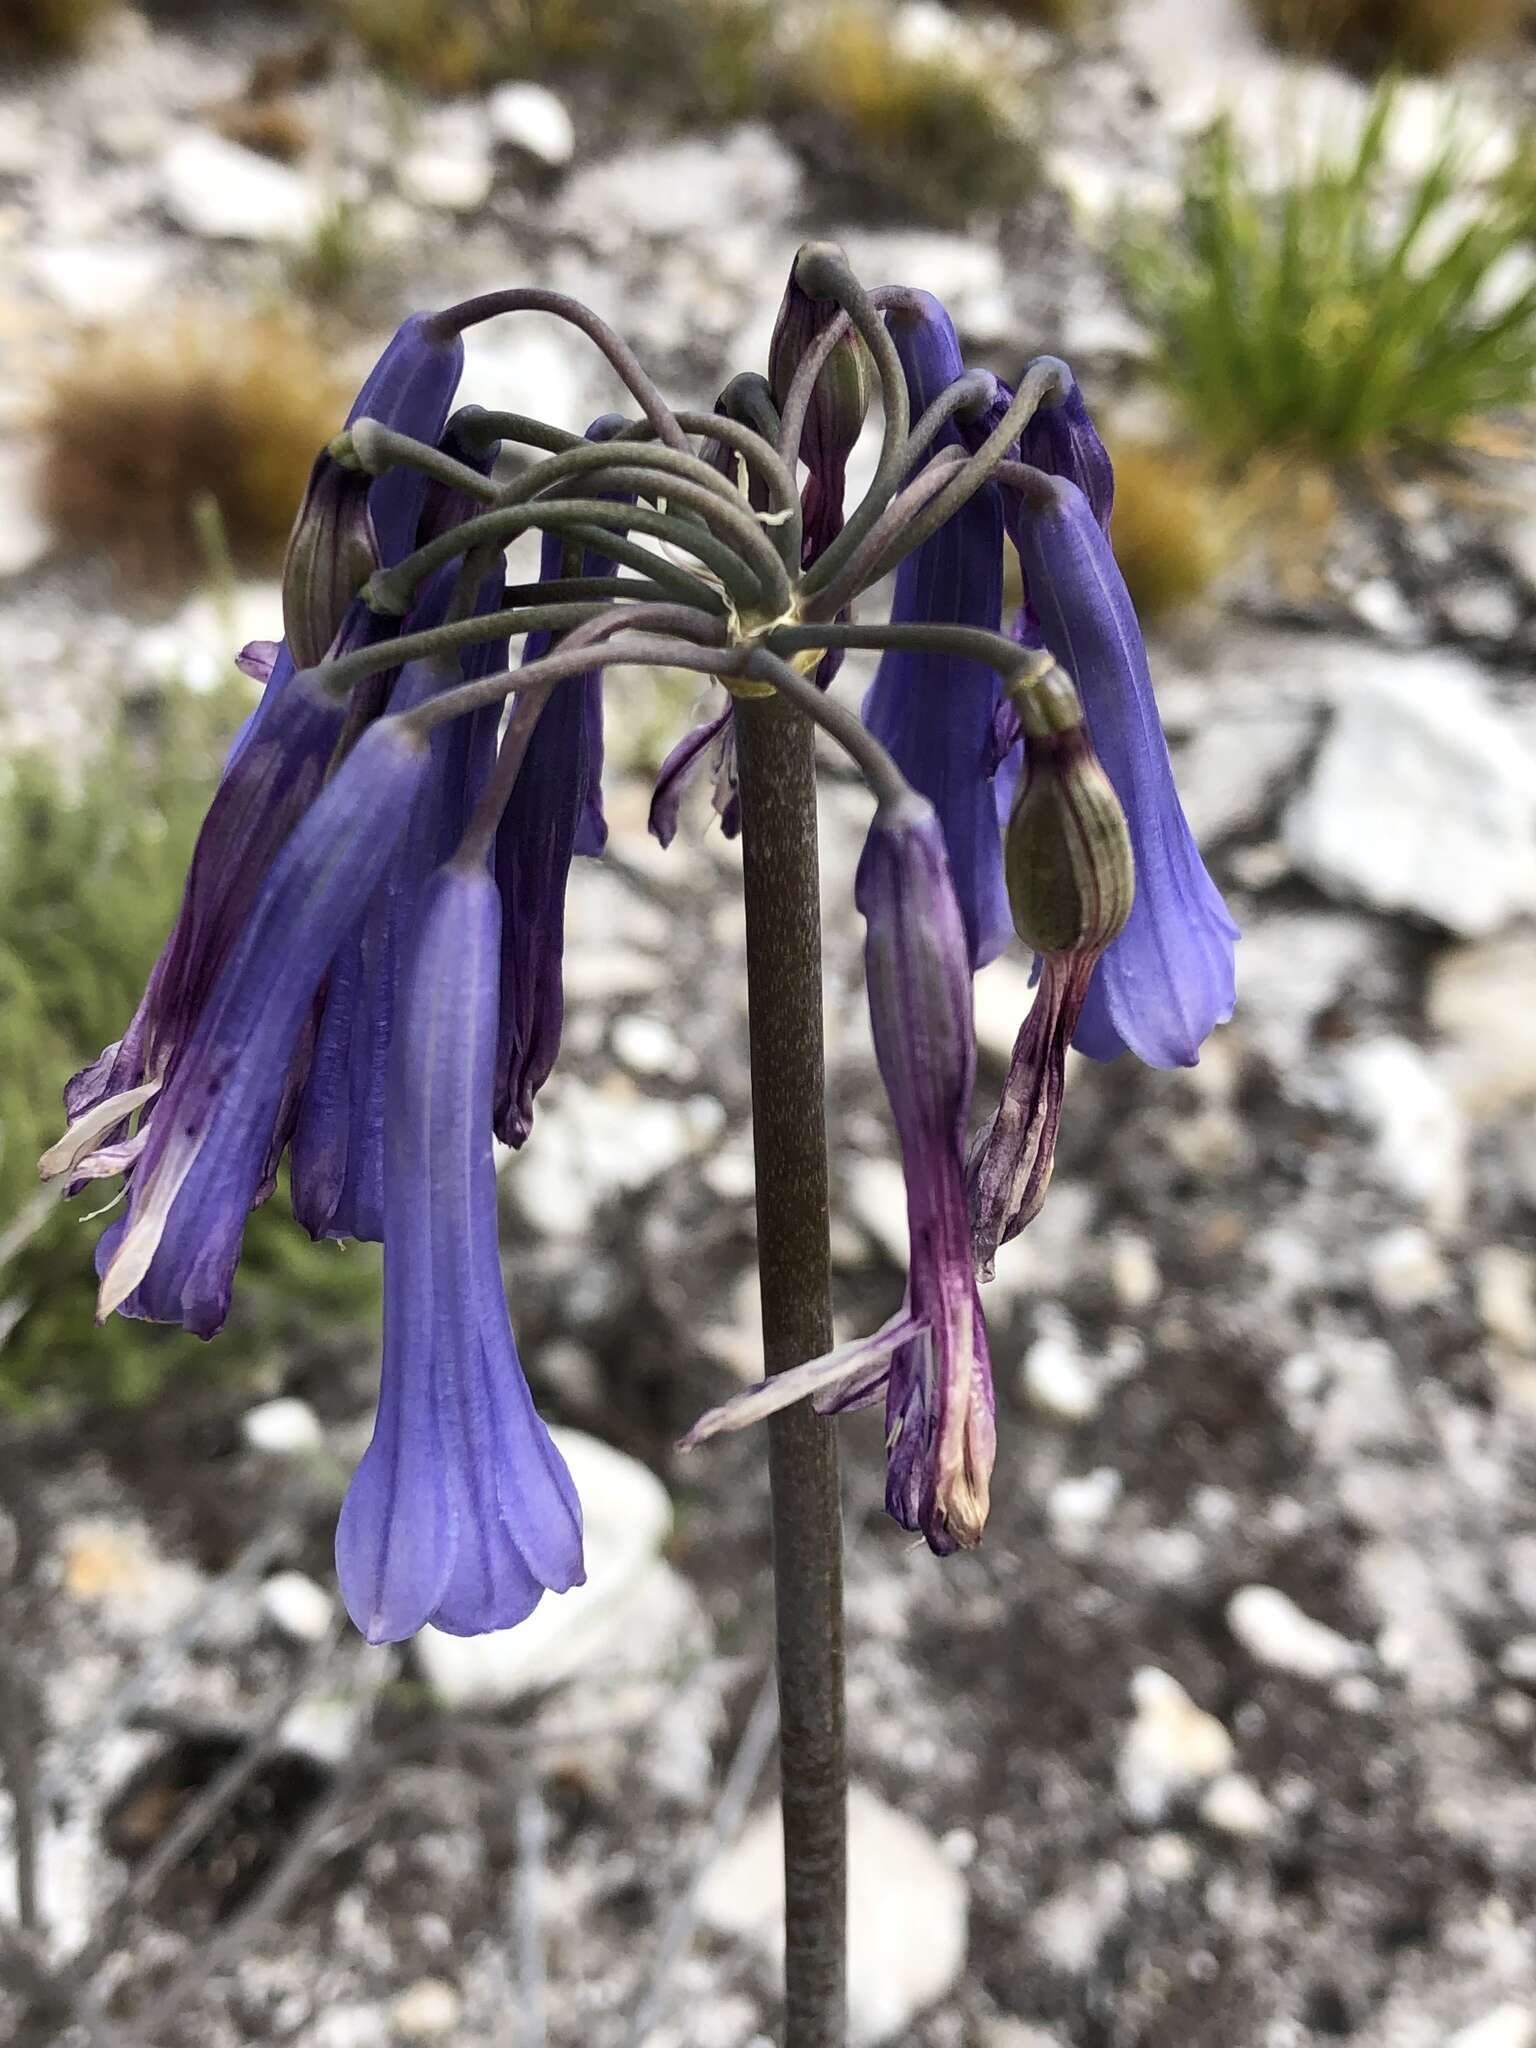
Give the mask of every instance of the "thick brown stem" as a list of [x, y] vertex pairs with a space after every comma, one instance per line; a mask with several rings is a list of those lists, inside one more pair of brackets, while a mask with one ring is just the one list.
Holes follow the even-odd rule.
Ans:
[[[735, 717], [740, 769], [759, 1261], [766, 1370], [779, 1372], [829, 1350], [832, 1343], [828, 1176], [822, 1032], [822, 986], [813, 727], [780, 697], [738, 702]], [[775, 1415], [769, 1423], [786, 1883], [786, 2048], [846, 2048], [846, 1791], [840, 1497], [834, 1427], [802, 1405]]]

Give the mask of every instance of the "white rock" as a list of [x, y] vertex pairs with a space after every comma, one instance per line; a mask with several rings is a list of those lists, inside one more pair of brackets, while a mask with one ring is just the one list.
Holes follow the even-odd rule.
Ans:
[[1391, 578], [1377, 577], [1358, 585], [1349, 598], [1349, 608], [1361, 622], [1383, 638], [1401, 645], [1415, 645], [1425, 638], [1425, 624]]
[[498, 1705], [580, 1675], [611, 1667], [633, 1674], [662, 1671], [697, 1624], [698, 1607], [687, 1587], [659, 1557], [673, 1520], [667, 1491], [644, 1465], [598, 1440], [570, 1430], [555, 1429], [553, 1436], [569, 1468], [582, 1504], [587, 1582], [562, 1595], [547, 1595], [528, 1618], [513, 1629], [471, 1638], [455, 1637], [427, 1627], [414, 1644], [425, 1676], [442, 1703], [451, 1708]]
[[1143, 1667], [1130, 1682], [1135, 1713], [1121, 1746], [1115, 1768], [1122, 1803], [1133, 1819], [1144, 1824], [1161, 1821], [1179, 1798], [1231, 1768], [1235, 1753], [1232, 1739], [1219, 1720], [1200, 1709], [1174, 1677], [1154, 1667]]
[[1058, 1480], [1047, 1497], [1046, 1508], [1053, 1535], [1063, 1548], [1074, 1549], [1084, 1544], [1112, 1514], [1123, 1489], [1122, 1476], [1111, 1467], [1099, 1467], [1081, 1477]]
[[[905, 2035], [919, 2015], [945, 1995], [958, 1980], [965, 1961], [968, 1907], [966, 1885], [929, 1832], [857, 1783], [849, 1790], [848, 1979], [850, 2040], [854, 2048], [875, 2048]], [[697, 1899], [701, 1917], [718, 1932], [746, 1940], [775, 1965], [781, 1953], [784, 1900], [782, 1825], [777, 1805], [762, 1809], [706, 1873]]]
[[520, 150], [551, 168], [561, 169], [572, 160], [576, 145], [575, 127], [564, 103], [550, 89], [530, 81], [513, 81], [497, 87], [488, 97], [487, 110], [492, 135], [497, 142]]
[[[550, 317], [522, 316], [515, 320], [482, 323], [465, 334], [465, 388], [473, 388], [487, 409], [517, 409], [526, 404], [531, 393], [537, 393], [541, 417], [572, 432], [583, 432], [594, 416], [619, 404], [622, 388], [595, 351], [590, 354], [572, 346], [572, 330]], [[537, 549], [530, 551], [536, 572]]]
[[1385, 1310], [1408, 1311], [1445, 1299], [1452, 1285], [1449, 1272], [1429, 1232], [1415, 1225], [1404, 1225], [1378, 1235], [1367, 1243], [1363, 1252], [1368, 1283], [1376, 1300]]
[[1275, 1812], [1255, 1782], [1243, 1772], [1228, 1771], [1216, 1778], [1208, 1787], [1200, 1802], [1199, 1813], [1205, 1823], [1219, 1832], [1240, 1837], [1260, 1837], [1270, 1832], [1276, 1823]]
[[43, 559], [52, 544], [52, 536], [33, 505], [30, 462], [20, 449], [0, 444], [0, 580], [25, 574]]
[[[852, 232], [840, 237], [856, 273], [869, 281], [916, 281], [943, 301], [964, 340], [982, 346], [1007, 339], [1012, 327], [1012, 306], [1007, 274], [999, 248], [992, 242], [949, 233], [914, 230]], [[953, 20], [948, 21], [948, 35], [953, 42]]]
[[1030, 1932], [1052, 1967], [1060, 1972], [1082, 1976], [1091, 1971], [1108, 1935], [1122, 1915], [1130, 1890], [1129, 1878], [1120, 1862], [1094, 1865], [1078, 1879], [1045, 1901], [1030, 1918]]
[[164, 154], [159, 171], [163, 203], [178, 227], [204, 239], [261, 242], [297, 242], [314, 232], [323, 213], [320, 195], [296, 171], [208, 132], [193, 130], [176, 137]]
[[1064, 2048], [1063, 2037], [1039, 2027], [1011, 2018], [1002, 2018], [983, 2022], [980, 2036], [981, 2048]]
[[1396, 1195], [1422, 1209], [1438, 1228], [1454, 1228], [1464, 1213], [1467, 1196], [1467, 1126], [1453, 1095], [1428, 1057], [1408, 1040], [1393, 1035], [1354, 1041], [1340, 1050], [1334, 1067], [1343, 1090], [1342, 1108], [1372, 1135], [1371, 1163], [1378, 1179]]
[[326, 1636], [335, 1614], [332, 1597], [312, 1579], [298, 1570], [288, 1570], [271, 1575], [261, 1586], [259, 1602], [263, 1615], [283, 1633], [296, 1641], [318, 1643]]
[[1483, 1248], [1475, 1256], [1473, 1267], [1475, 1297], [1485, 1332], [1497, 1343], [1519, 1354], [1536, 1354], [1536, 1259], [1516, 1246], [1496, 1245]]
[[1046, 1331], [1034, 1339], [1025, 1356], [1021, 1371], [1022, 1390], [1035, 1407], [1065, 1423], [1076, 1424], [1091, 1419], [1101, 1408], [1101, 1392], [1068, 1327]]
[[887, 1157], [856, 1159], [848, 1173], [846, 1191], [847, 1210], [875, 1242], [892, 1264], [905, 1269], [909, 1252], [905, 1178], [899, 1163]]
[[1536, 1014], [1536, 932], [1522, 927], [1484, 943], [1453, 948], [1438, 959], [1432, 968], [1427, 998], [1428, 1020], [1443, 1042], [1437, 1061], [1467, 1113], [1481, 1120], [1497, 1118], [1512, 1104], [1536, 1101], [1536, 1031], [1531, 1021]]
[[619, 1061], [634, 1073], [643, 1077], [669, 1076], [683, 1079], [685, 1068], [692, 1072], [692, 1064], [673, 1029], [664, 1019], [639, 1011], [627, 1011], [614, 1022], [612, 1033], [613, 1050]]
[[1317, 1020], [1348, 991], [1358, 987], [1363, 968], [1372, 959], [1374, 936], [1369, 920], [1359, 915], [1330, 910], [1260, 915], [1247, 919], [1236, 958], [1237, 1002], [1234, 1026], [1282, 1077], [1295, 1074], [1310, 1057]]
[[587, 1231], [601, 1204], [615, 1195], [639, 1189], [709, 1145], [724, 1124], [724, 1109], [714, 1098], [697, 1097], [679, 1101], [643, 1098], [626, 1085], [594, 1089], [570, 1076], [556, 1078], [541, 1094], [535, 1115], [540, 1140], [517, 1153], [505, 1168], [508, 1184], [530, 1222], [549, 1235], [579, 1235]]
[[1363, 649], [1339, 680], [1334, 718], [1305, 787], [1290, 805], [1283, 824], [1287, 846], [1297, 865], [1324, 888], [1386, 910], [1402, 910], [1465, 937], [1486, 937], [1520, 912], [1536, 907], [1536, 761], [1506, 718], [1492, 705], [1477, 666], [1443, 653], [1399, 654]]
[[398, 2034], [407, 2041], [435, 2040], [453, 2033], [458, 2026], [463, 2010], [463, 2000], [454, 1986], [443, 1979], [424, 1977], [399, 1994], [391, 2004], [391, 2018]]
[[658, 238], [686, 238], [717, 231], [721, 222], [781, 222], [798, 210], [801, 179], [799, 164], [766, 126], [744, 123], [723, 139], [691, 138], [623, 151], [578, 169], [566, 183], [559, 200], [558, 221], [602, 251], [626, 252], [637, 238], [647, 245]]
[[1018, 1034], [1032, 1005], [1035, 992], [1030, 983], [1030, 964], [1013, 953], [1004, 953], [981, 970], [973, 981], [974, 1019], [978, 1048], [1005, 1067], [1010, 1060]]
[[408, 152], [398, 165], [397, 178], [402, 195], [413, 204], [437, 211], [463, 215], [477, 213], [489, 199], [494, 183], [494, 163], [488, 151], [471, 145], [463, 146], [422, 147]]
[[89, 1515], [66, 1523], [57, 1534], [62, 1592], [91, 1608], [108, 1633], [130, 1640], [158, 1637], [185, 1617], [204, 1595], [207, 1581], [194, 1566], [166, 1557], [142, 1522]]
[[114, 320], [142, 306], [163, 283], [169, 262], [164, 248], [84, 243], [50, 244], [27, 251], [27, 269], [57, 304], [81, 322]]
[[302, 1456], [314, 1454], [324, 1448], [324, 1432], [318, 1416], [308, 1403], [296, 1397], [282, 1396], [261, 1403], [247, 1411], [241, 1422], [242, 1435], [250, 1449], [272, 1456]]
[[1107, 1249], [1110, 1283], [1119, 1307], [1128, 1314], [1135, 1314], [1151, 1306], [1162, 1292], [1162, 1279], [1153, 1246], [1147, 1238], [1132, 1232], [1115, 1232]]
[[1332, 1629], [1306, 1615], [1282, 1592], [1270, 1586], [1252, 1585], [1240, 1589], [1229, 1600], [1226, 1613], [1232, 1633], [1255, 1660], [1270, 1667], [1317, 1680], [1329, 1680], [1357, 1670], [1367, 1661], [1365, 1651]]
[[1504, 581], [1486, 577], [1458, 579], [1449, 586], [1440, 602], [1442, 614], [1455, 633], [1469, 639], [1503, 643], [1518, 630], [1522, 615], [1522, 606], [1517, 592]]
[[1206, 717], [1198, 725], [1192, 738], [1175, 748], [1173, 759], [1181, 800], [1197, 842], [1204, 848], [1239, 830], [1256, 826], [1275, 803], [1279, 793], [1310, 744], [1317, 725], [1315, 706], [1282, 700], [1255, 704], [1246, 693], [1228, 713]]
[[1467, 1706], [1478, 1690], [1478, 1671], [1459, 1624], [1445, 1599], [1438, 1575], [1415, 1544], [1385, 1536], [1367, 1545], [1356, 1558], [1354, 1575], [1361, 1594], [1383, 1619], [1376, 1646], [1382, 1665], [1402, 1676], [1410, 1698], [1425, 1708], [1441, 1710]]
[[1536, 1689], [1536, 1634], [1529, 1634], [1510, 1640], [1499, 1657], [1499, 1668], [1502, 1675], [1518, 1685]]
[[1446, 2048], [1536, 2048], [1536, 2005], [1509, 2002], [1504, 2004], [1457, 2032], [1446, 2044]]

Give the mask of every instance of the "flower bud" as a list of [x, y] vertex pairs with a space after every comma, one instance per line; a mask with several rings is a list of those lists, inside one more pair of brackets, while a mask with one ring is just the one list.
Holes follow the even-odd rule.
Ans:
[[1004, 840], [1005, 877], [1015, 928], [1024, 943], [1039, 954], [1100, 953], [1127, 923], [1134, 896], [1134, 867], [1127, 825], [1117, 796], [1093, 750], [1075, 693], [1065, 673], [1053, 662], [1031, 681], [1011, 683], [1008, 691], [1019, 707], [1027, 738], [1027, 767], [1015, 799]]
[[[807, 508], [807, 561], [827, 545], [840, 525], [845, 466], [862, 428], [870, 397], [870, 369], [862, 341], [851, 331], [836, 344], [816, 380], [805, 419], [799, 453], [810, 474], [812, 503]], [[782, 412], [802, 358], [841, 310], [833, 300], [814, 298], [798, 280], [798, 257], [784, 294], [769, 348], [769, 382], [774, 402]]]
[[309, 668], [322, 661], [335, 639], [350, 604], [380, 562], [380, 552], [369, 508], [370, 476], [327, 448], [317, 457], [290, 536], [282, 574], [282, 600], [285, 636], [296, 667]]

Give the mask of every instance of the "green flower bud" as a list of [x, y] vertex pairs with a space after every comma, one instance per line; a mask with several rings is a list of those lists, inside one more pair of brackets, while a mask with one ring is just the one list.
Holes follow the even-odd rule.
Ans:
[[1004, 837], [1005, 876], [1015, 927], [1024, 944], [1043, 955], [1100, 954], [1126, 924], [1134, 896], [1134, 863], [1123, 809], [1092, 747], [1074, 686], [1063, 670], [1046, 655], [1032, 672], [1009, 683], [1009, 693], [1019, 707], [1026, 734], [1026, 767]]

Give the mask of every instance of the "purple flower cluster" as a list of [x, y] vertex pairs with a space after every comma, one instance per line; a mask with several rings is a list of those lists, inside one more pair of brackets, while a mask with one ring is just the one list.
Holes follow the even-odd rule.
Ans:
[[[488, 493], [496, 436], [528, 423], [452, 411], [464, 356], [458, 326], [494, 301], [405, 322], [360, 393], [350, 420], [414, 450], [372, 475], [362, 461], [363, 430], [319, 456], [295, 527], [283, 589], [285, 640], [251, 647], [241, 664], [264, 685], [236, 738], [191, 861], [179, 917], [123, 1037], [66, 1089], [70, 1126], [42, 1167], [75, 1187], [122, 1174], [124, 1202], [97, 1249], [101, 1311], [170, 1321], [208, 1338], [228, 1311], [247, 1213], [272, 1190], [287, 1156], [296, 1215], [315, 1238], [380, 1240], [384, 1246], [384, 1346], [376, 1430], [343, 1505], [336, 1543], [342, 1593], [357, 1625], [373, 1641], [400, 1640], [427, 1622], [460, 1634], [509, 1626], [583, 1577], [580, 1504], [522, 1373], [505, 1302], [492, 1138], [521, 1147], [560, 1048], [565, 897], [575, 855], [601, 854], [603, 634], [662, 617], [710, 648], [778, 659], [782, 689], [796, 685], [813, 712], [838, 676], [838, 634], [853, 636], [847, 562], [879, 568], [902, 523], [877, 526], [879, 507], [845, 526], [845, 480], [872, 385], [864, 349], [835, 307], [791, 282], [756, 403], [802, 419], [800, 503], [770, 509], [766, 483], [778, 455], [750, 474], [731, 449], [725, 398], [704, 482], [732, 501], [689, 578], [709, 607], [571, 605], [577, 641], [550, 660], [557, 603], [508, 671], [510, 621], [499, 548], [468, 541], [448, 556]], [[1027, 373], [1046, 394], [999, 466], [978, 478], [939, 525], [898, 561], [887, 650], [863, 706], [878, 803], [854, 884], [879, 1064], [906, 1174], [911, 1246], [905, 1298], [873, 1338], [781, 1375], [702, 1420], [694, 1439], [810, 1395], [825, 1413], [883, 1398], [888, 1452], [887, 1509], [937, 1553], [981, 1540], [995, 1454], [995, 1415], [980, 1279], [1043, 1199], [1060, 1115], [1067, 1046], [1096, 1058], [1131, 1052], [1160, 1067], [1197, 1058], [1201, 1042], [1232, 1009], [1235, 931], [1201, 862], [1174, 789], [1145, 652], [1108, 537], [1111, 465], [1066, 366], [1042, 360]], [[690, 454], [647, 450], [616, 417], [594, 423], [587, 441], [626, 441], [594, 485], [547, 497], [542, 586], [621, 599], [624, 526], [709, 539], [701, 474]], [[924, 293], [884, 294], [882, 358], [911, 419], [937, 406], [932, 443], [943, 477], [1013, 428], [1014, 392], [967, 372], [945, 309]], [[1041, 970], [1001, 1100], [977, 1136], [971, 977], [1018, 933]], [[651, 828], [665, 843], [686, 778], [713, 760], [717, 809], [727, 832], [739, 829], [731, 710], [689, 733], [663, 765]], [[745, 617], [734, 601], [754, 561], [782, 614]], [[1003, 637], [1004, 546], [1016, 551], [1026, 595]], [[568, 471], [594, 463], [575, 436], [554, 435]], [[327, 687], [328, 666], [370, 670], [348, 693]], [[787, 520], [780, 570], [762, 537]], [[412, 591], [403, 615], [393, 606], [402, 575]]]

